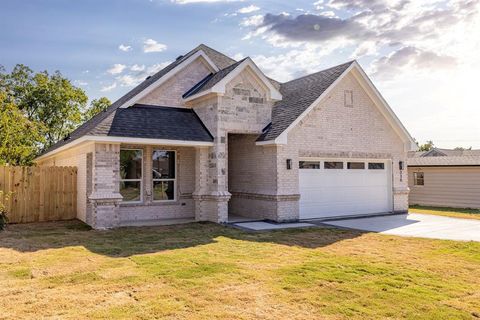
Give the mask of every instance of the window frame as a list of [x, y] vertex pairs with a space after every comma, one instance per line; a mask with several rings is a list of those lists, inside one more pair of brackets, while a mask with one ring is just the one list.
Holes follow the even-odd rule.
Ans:
[[[366, 166], [364, 161], [346, 161], [346, 169], [349, 170], [366, 170], [367, 166]], [[363, 164], [363, 167], [361, 168], [352, 168], [351, 169], [350, 164]]]
[[[385, 170], [387, 169], [387, 166], [385, 162], [380, 162], [368, 161], [367, 168], [367, 170], [372, 170], [376, 171]], [[380, 168], [371, 167], [370, 165], [376, 165], [379, 164], [383, 166]]]
[[[172, 178], [154, 179], [152, 175], [151, 183], [152, 193], [151, 198], [153, 203], [177, 202], [177, 180], [178, 176], [177, 169], [177, 150], [165, 149], [152, 149], [151, 160], [150, 158], [152, 165], [152, 172], [153, 170], [153, 156], [156, 151], [171, 152], [173, 152], [174, 156], [174, 174], [175, 178]], [[163, 181], [173, 181], [173, 193], [174, 195], [173, 199], [161, 200], [155, 200], [154, 197], [154, 182], [161, 182]]]
[[[345, 161], [341, 161], [329, 160], [327, 161], [323, 161], [323, 169], [326, 170], [345, 170]], [[326, 167], [326, 163], [339, 163], [341, 164], [341, 168], [334, 168]]]
[[[299, 170], [320, 170], [321, 168], [321, 161], [319, 160], [299, 160], [298, 162], [299, 166]], [[303, 163], [301, 162], [318, 163], [318, 168], [305, 168], [301, 167], [300, 163]]]
[[144, 180], [144, 150], [140, 148], [120, 148], [120, 153], [125, 150], [126, 151], [141, 151], [141, 178], [139, 179], [122, 179], [120, 175], [119, 186], [119, 193], [120, 191], [120, 184], [124, 181], [136, 182], [140, 182], [140, 199], [137, 201], [126, 201], [122, 199], [122, 203], [127, 204], [134, 204], [143, 203], [144, 199], [143, 192], [144, 194], [143, 178]]
[[[417, 187], [423, 187], [425, 184], [425, 172], [423, 171], [413, 172], [413, 185]], [[419, 174], [422, 174], [422, 179], [421, 177], [422, 183], [423, 184], [418, 184], [418, 179], [420, 179], [416, 176]]]

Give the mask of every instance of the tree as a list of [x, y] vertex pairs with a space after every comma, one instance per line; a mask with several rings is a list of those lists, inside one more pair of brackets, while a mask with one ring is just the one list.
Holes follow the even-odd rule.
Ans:
[[100, 97], [102, 98], [92, 100], [90, 104], [90, 108], [89, 108], [84, 112], [83, 117], [83, 121], [87, 121], [94, 117], [96, 115], [106, 110], [111, 104], [110, 100], [109, 99], [105, 97]]
[[26, 66], [19, 64], [15, 66], [10, 74], [5, 73], [0, 70], [0, 91], [4, 91], [7, 96], [7, 101], [14, 103], [18, 108], [30, 121], [43, 124], [44, 143], [39, 148], [46, 149], [72, 132], [83, 121], [82, 110], [85, 110], [88, 98], [82, 89], [76, 87], [58, 71], [51, 75], [46, 71], [34, 74], [32, 70]]
[[430, 140], [425, 143], [426, 144], [419, 145], [419, 151], [428, 151], [432, 150], [435, 146], [433, 142], [433, 141]]
[[28, 120], [25, 116], [13, 102], [8, 101], [5, 93], [0, 91], [0, 165], [30, 165], [36, 155], [38, 148], [44, 141], [41, 132], [43, 128], [41, 124]]
[[459, 147], [455, 147], [454, 150], [463, 151], [468, 150], [472, 150], [472, 149], [471, 145], [469, 148]]

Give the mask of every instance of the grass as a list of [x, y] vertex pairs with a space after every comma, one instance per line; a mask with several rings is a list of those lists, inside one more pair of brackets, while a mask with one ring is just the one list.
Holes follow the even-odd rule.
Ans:
[[79, 222], [68, 222], [20, 225], [11, 225], [0, 236], [0, 319], [47, 318], [77, 319], [81, 318], [138, 319], [366, 319], [378, 318], [437, 319], [468, 319], [480, 317], [480, 243], [446, 241], [398, 237], [344, 230], [321, 228], [252, 233], [213, 224], [196, 224], [143, 228], [125, 228], [109, 231], [91, 231]]
[[480, 209], [474, 209], [464, 208], [466, 209], [458, 208], [441, 207], [425, 206], [421, 206], [415, 205], [409, 207], [410, 212], [437, 215], [450, 217], [463, 218], [480, 220]]

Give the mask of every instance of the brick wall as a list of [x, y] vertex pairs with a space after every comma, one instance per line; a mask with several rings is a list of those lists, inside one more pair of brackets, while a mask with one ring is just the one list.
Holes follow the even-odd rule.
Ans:
[[186, 106], [185, 105], [181, 96], [185, 93], [205, 77], [212, 72], [206, 61], [201, 57], [197, 58], [197, 59], [180, 71], [174, 76], [140, 100], [139, 103], [165, 106], [178, 107]]
[[[298, 163], [299, 157], [352, 158], [368, 158], [389, 159], [393, 160], [393, 177], [394, 211], [404, 211], [408, 209], [408, 179], [405, 169], [401, 180], [397, 161], [406, 161], [407, 155], [402, 141], [352, 75], [347, 75], [336, 87], [333, 91], [288, 134], [288, 145], [279, 147], [277, 160], [278, 174], [278, 190], [280, 194], [297, 194], [299, 189], [298, 182]], [[344, 90], [353, 90], [353, 107], [347, 107], [344, 103]], [[285, 162], [288, 157], [293, 161], [293, 170], [286, 170]], [[298, 216], [298, 212], [291, 212], [292, 218]]]

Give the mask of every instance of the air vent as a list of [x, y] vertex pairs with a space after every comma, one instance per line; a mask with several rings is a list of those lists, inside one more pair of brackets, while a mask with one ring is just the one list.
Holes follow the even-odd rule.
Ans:
[[177, 61], [182, 58], [183, 58], [183, 55], [181, 55], [177, 57], [176, 60]]
[[148, 78], [147, 76], [145, 80], [147, 80], [151, 78], [151, 76], [148, 76]]

